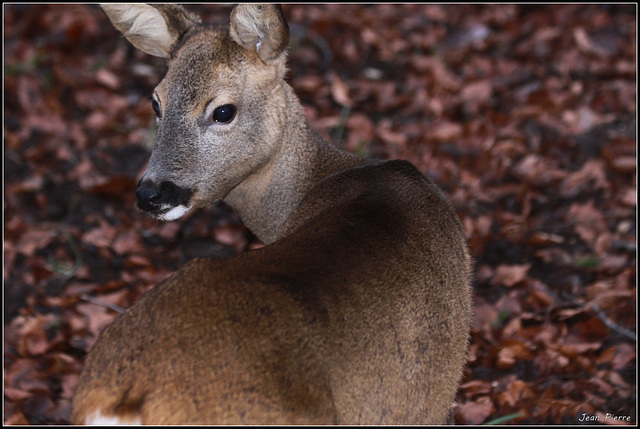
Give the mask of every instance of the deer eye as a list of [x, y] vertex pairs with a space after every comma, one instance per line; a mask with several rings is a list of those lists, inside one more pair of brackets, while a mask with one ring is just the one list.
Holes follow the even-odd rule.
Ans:
[[228, 104], [217, 107], [213, 113], [213, 118], [214, 122], [219, 123], [228, 123], [232, 121], [235, 117], [237, 110], [236, 106], [231, 104]]
[[161, 111], [159, 103], [154, 99], [152, 99], [152, 108], [155, 113], [157, 118], [160, 118], [161, 116]]

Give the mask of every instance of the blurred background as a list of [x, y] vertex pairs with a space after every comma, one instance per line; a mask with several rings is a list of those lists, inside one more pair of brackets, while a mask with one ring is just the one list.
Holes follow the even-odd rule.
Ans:
[[[456, 423], [579, 424], [617, 414], [636, 422], [636, 274], [637, 192], [636, 113], [637, 100], [636, 5], [420, 5], [332, 5], [284, 5], [291, 29], [289, 81], [300, 98], [314, 127], [342, 148], [368, 157], [408, 159], [437, 181], [451, 199], [463, 221], [476, 264], [474, 320], [468, 366], [456, 405]], [[154, 119], [149, 98], [165, 71], [164, 61], [136, 50], [113, 28], [97, 5], [4, 5], [4, 424], [68, 424], [71, 400], [85, 356], [101, 330], [147, 291], [193, 257], [226, 257], [262, 246], [223, 202], [193, 213], [178, 222], [159, 223], [134, 209], [135, 185], [153, 147]], [[230, 6], [190, 5], [207, 21], [227, 24]]]

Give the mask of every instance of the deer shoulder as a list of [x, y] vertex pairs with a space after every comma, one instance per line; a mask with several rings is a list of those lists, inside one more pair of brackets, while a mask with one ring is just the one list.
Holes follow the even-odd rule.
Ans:
[[158, 118], [158, 140], [136, 192], [137, 206], [159, 220], [172, 220], [222, 198], [267, 246], [229, 259], [195, 259], [150, 291], [103, 332], [88, 356], [74, 399], [72, 420], [76, 423], [216, 424], [447, 424], [466, 361], [471, 313], [471, 263], [462, 226], [447, 198], [432, 181], [406, 161], [373, 161], [342, 152], [319, 137], [306, 123], [300, 104], [284, 78], [288, 27], [281, 7], [273, 5], [240, 5], [233, 8], [229, 27], [207, 26], [178, 6], [104, 4], [103, 8], [118, 30], [137, 48], [168, 59], [168, 73], [153, 93], [153, 106]]

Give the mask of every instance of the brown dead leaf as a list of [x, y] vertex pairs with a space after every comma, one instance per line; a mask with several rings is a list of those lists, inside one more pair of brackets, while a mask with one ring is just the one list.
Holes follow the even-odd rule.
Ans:
[[477, 425], [483, 422], [494, 412], [495, 408], [491, 399], [487, 396], [483, 396], [475, 401], [466, 403], [461, 406], [458, 413], [463, 419], [464, 424]]
[[556, 341], [558, 337], [558, 328], [553, 324], [543, 324], [533, 339], [534, 343], [535, 342], [546, 344], [552, 343]]
[[84, 157], [68, 173], [68, 179], [79, 183], [81, 188], [87, 191], [98, 185], [105, 183], [107, 181], [105, 176], [98, 173], [95, 167], [89, 158]]
[[5, 396], [9, 399], [13, 401], [22, 401], [32, 396], [32, 392], [27, 392], [22, 390], [9, 387], [5, 387], [3, 391]]
[[558, 312], [557, 316], [558, 320], [564, 320], [569, 319], [577, 315], [584, 314], [588, 313], [588, 308], [584, 307], [579, 307], [577, 308], [568, 308], [562, 309]]
[[605, 174], [605, 163], [601, 160], [596, 160], [592, 159], [587, 161], [580, 170], [567, 176], [560, 185], [560, 191], [564, 197], [569, 198], [575, 197], [581, 193], [590, 190], [608, 190], [610, 186]]
[[440, 57], [432, 57], [416, 55], [410, 59], [412, 65], [420, 72], [430, 72], [435, 80], [436, 85], [445, 89], [452, 91], [458, 91], [462, 85], [460, 79], [455, 74], [448, 70]]
[[88, 115], [86, 119], [86, 124], [89, 128], [98, 130], [102, 130], [106, 128], [107, 124], [111, 121], [111, 117], [104, 112], [100, 111], [95, 111]]
[[614, 389], [610, 384], [598, 377], [592, 377], [590, 381], [591, 387], [593, 391], [599, 392], [606, 397], [610, 397], [614, 393]]
[[576, 357], [584, 354], [590, 352], [597, 351], [601, 347], [602, 343], [598, 342], [581, 342], [583, 343], [564, 344], [560, 344], [557, 349], [563, 354], [568, 357]]
[[582, 334], [583, 337], [591, 339], [599, 339], [604, 338], [609, 334], [609, 330], [601, 319], [595, 316], [576, 321], [572, 326], [572, 332], [576, 334]]
[[472, 114], [477, 113], [480, 106], [488, 104], [493, 93], [493, 89], [490, 78], [474, 82], [473, 82], [464, 86], [461, 91], [461, 97], [467, 110]]
[[55, 236], [54, 231], [47, 229], [29, 229], [21, 237], [17, 245], [17, 251], [28, 257], [33, 255], [37, 249], [41, 249], [49, 245]]
[[474, 318], [473, 322], [474, 324], [473, 328], [477, 331], [481, 331], [485, 329], [489, 329], [492, 323], [496, 321], [498, 317], [498, 312], [495, 307], [495, 306], [485, 302], [476, 302], [474, 306]]
[[153, 266], [151, 260], [147, 257], [139, 255], [129, 255], [126, 261], [125, 260], [125, 265], [128, 267], [143, 267], [150, 268]]
[[66, 374], [61, 377], [61, 382], [62, 390], [61, 397], [67, 399], [72, 399], [74, 395], [78, 381], [79, 377], [79, 373], [74, 373], [70, 374]]
[[523, 312], [521, 300], [519, 292], [515, 290], [509, 290], [506, 294], [501, 297], [494, 305], [496, 310], [501, 313], [505, 314], [522, 316]]
[[134, 195], [136, 187], [136, 179], [122, 175], [109, 176], [105, 181], [96, 184], [89, 189], [89, 192], [93, 193], [93, 194], [121, 200], [126, 200], [126, 196], [130, 195]]
[[637, 158], [630, 156], [622, 156], [624, 157], [617, 158], [612, 160], [612, 165], [615, 170], [622, 173], [634, 173], [637, 169]]
[[556, 372], [562, 369], [570, 366], [571, 360], [556, 350], [550, 348], [546, 348], [542, 355], [536, 356], [536, 364], [540, 370], [544, 374], [548, 374], [552, 372]]
[[110, 248], [118, 233], [118, 229], [114, 226], [108, 224], [104, 221], [101, 220], [99, 226], [88, 231], [82, 237], [82, 242], [98, 247]]
[[527, 181], [537, 186], [547, 186], [565, 178], [567, 173], [563, 170], [556, 167], [554, 162], [544, 157], [534, 154], [528, 154], [513, 167], [513, 174], [519, 178]]
[[554, 301], [553, 296], [547, 285], [535, 279], [533, 279], [528, 285], [530, 291], [531, 299], [542, 307], [547, 307], [551, 306]]
[[343, 79], [333, 72], [330, 76], [331, 94], [334, 100], [339, 104], [345, 107], [353, 107], [353, 102], [349, 94], [349, 90], [348, 86]]
[[629, 189], [624, 189], [620, 191], [620, 202], [626, 206], [635, 208], [637, 205], [637, 190], [632, 188], [627, 188]]
[[632, 345], [625, 343], [621, 343], [615, 346], [615, 355], [611, 362], [613, 370], [622, 370], [626, 368], [633, 362], [636, 360], [636, 349]]
[[427, 132], [427, 136], [431, 139], [438, 141], [452, 141], [458, 139], [462, 134], [463, 129], [461, 125], [457, 123], [446, 121], [438, 121], [430, 126]]
[[133, 253], [143, 252], [145, 249], [142, 243], [140, 235], [138, 231], [131, 229], [123, 232], [117, 235], [113, 243], [112, 247], [115, 253], [119, 255], [125, 255]]
[[5, 375], [4, 386], [13, 388], [27, 392], [43, 391], [47, 391], [48, 387], [47, 375], [42, 371], [40, 362], [34, 359], [21, 358], [16, 360], [11, 364], [5, 366]]
[[596, 361], [597, 364], [600, 365], [607, 364], [611, 364], [611, 363], [614, 358], [616, 354], [616, 348], [614, 347], [609, 347], [601, 352], [598, 357]]
[[361, 113], [352, 113], [347, 120], [346, 126], [349, 131], [346, 148], [352, 152], [356, 152], [360, 150], [362, 144], [371, 142], [374, 138], [375, 126], [369, 117]]
[[49, 347], [49, 342], [45, 330], [47, 320], [52, 318], [39, 315], [34, 317], [19, 316], [14, 319], [12, 323], [13, 328], [17, 331], [20, 336], [18, 344], [18, 349], [23, 356], [36, 356], [41, 355], [47, 351]]
[[95, 304], [78, 304], [75, 309], [85, 317], [88, 322], [88, 328], [91, 335], [87, 339], [86, 345], [88, 350], [93, 346], [99, 335], [105, 327], [112, 323], [117, 316], [117, 314], [111, 310]]
[[567, 251], [562, 248], [558, 247], [548, 247], [550, 248], [540, 249], [535, 251], [534, 256], [549, 264], [551, 263], [556, 264], [560, 266], [569, 266], [573, 265], [574, 259]]
[[523, 264], [519, 265], [499, 265], [491, 281], [491, 285], [500, 285], [508, 287], [512, 287], [519, 283], [525, 279], [530, 268], [531, 268], [531, 264]]
[[533, 233], [530, 239], [530, 243], [535, 246], [547, 245], [554, 244], [560, 244], [564, 243], [565, 239], [561, 235], [550, 233], [541, 232], [537, 231], [537, 232]]
[[593, 42], [592, 38], [588, 34], [584, 27], [579, 26], [573, 30], [573, 37], [579, 49], [583, 52], [587, 54], [591, 54], [595, 55], [599, 57], [608, 57], [611, 53], [597, 44]]
[[586, 133], [598, 125], [609, 119], [608, 117], [602, 117], [596, 114], [594, 111], [587, 107], [582, 106], [575, 111], [571, 110], [567, 110], [563, 112], [562, 119], [568, 126], [571, 131], [570, 132], [576, 135]]
[[473, 380], [466, 383], [462, 384], [460, 388], [464, 393], [465, 397], [469, 399], [473, 398], [479, 395], [489, 395], [492, 389], [490, 382], [482, 380]]
[[521, 380], [515, 380], [509, 384], [507, 390], [498, 394], [498, 400], [500, 405], [505, 405], [514, 408], [523, 400], [531, 400], [536, 398], [535, 393], [530, 389], [529, 384]]
[[499, 347], [499, 352], [498, 352], [496, 365], [500, 368], [511, 368], [517, 361], [530, 359], [532, 356], [532, 350], [523, 342], [513, 339], [503, 339]]
[[376, 127], [376, 134], [386, 142], [390, 144], [395, 145], [402, 147], [406, 146], [408, 139], [407, 135], [401, 132], [397, 132], [392, 130], [392, 123], [387, 119], [382, 119]]
[[165, 222], [158, 225], [157, 235], [162, 238], [169, 241], [175, 240], [177, 236], [181, 230], [180, 224], [175, 222]]
[[540, 398], [536, 405], [534, 411], [535, 415], [547, 415], [550, 409], [554, 406], [555, 400], [555, 395], [556, 387], [553, 385], [548, 388], [545, 391], [539, 398]]
[[111, 89], [115, 90], [120, 87], [120, 80], [117, 75], [110, 71], [105, 69], [101, 69], [96, 72], [95, 77], [97, 82]]
[[247, 242], [244, 228], [238, 226], [230, 225], [223, 226], [217, 227], [214, 231], [215, 240], [223, 244], [229, 245], [234, 247], [237, 252], [241, 252], [246, 246]]
[[618, 371], [611, 371], [603, 370], [605, 371], [600, 371], [596, 374], [616, 388], [616, 391], [623, 395], [630, 395], [635, 393], [634, 386], [630, 385], [633, 381], [629, 379], [625, 380]]
[[462, 100], [477, 103], [482, 103], [486, 102], [490, 99], [492, 92], [492, 86], [490, 80], [481, 80], [465, 85], [461, 92]]
[[609, 231], [608, 229], [601, 210], [595, 206], [594, 202], [591, 200], [583, 204], [577, 203], [573, 203], [569, 210], [567, 218], [575, 223], [575, 230], [582, 240], [589, 244], [595, 244], [597, 237], [603, 232]]
[[515, 317], [509, 321], [503, 329], [502, 333], [503, 337], [510, 338], [522, 331], [522, 321], [520, 317]]
[[4, 425], [10, 426], [17, 425], [29, 425], [29, 422], [21, 411], [18, 411], [11, 415], [6, 415], [6, 417], [4, 421]]

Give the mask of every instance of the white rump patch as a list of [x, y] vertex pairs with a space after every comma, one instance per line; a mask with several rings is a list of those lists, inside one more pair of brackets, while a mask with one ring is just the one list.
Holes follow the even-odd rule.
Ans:
[[142, 425], [142, 421], [140, 417], [136, 417], [131, 419], [123, 419], [117, 416], [103, 416], [100, 412], [96, 412], [90, 417], [86, 420], [85, 424], [88, 425], [113, 426], [116, 425]]
[[[190, 211], [192, 207], [183, 205], [179, 205], [172, 208], [167, 211], [156, 216], [158, 220], [169, 221], [177, 220], [189, 211]], [[166, 209], [163, 206], [162, 209]]]

